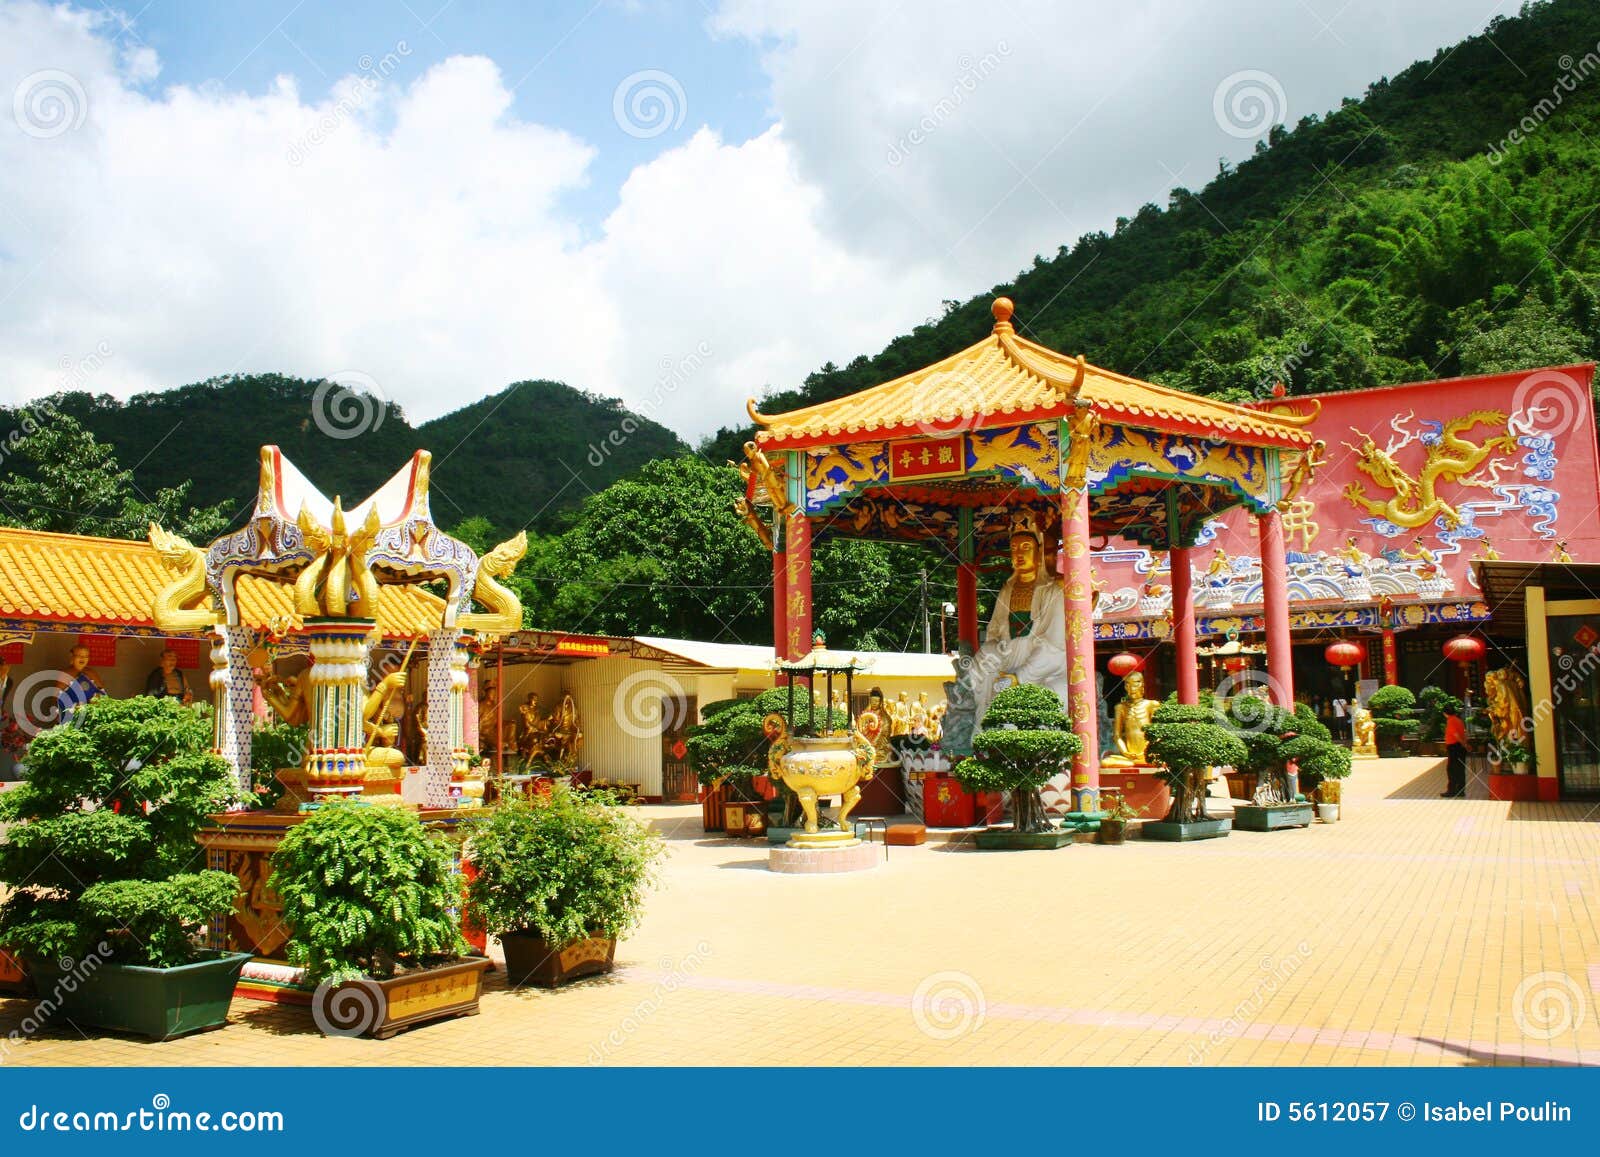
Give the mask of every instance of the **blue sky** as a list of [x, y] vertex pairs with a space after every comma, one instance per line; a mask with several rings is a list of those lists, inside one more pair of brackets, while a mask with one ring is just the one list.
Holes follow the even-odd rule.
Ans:
[[[1118, 0], [748, 0], [522, 5], [485, 0], [222, 3], [0, 0], [0, 121], [0, 402], [74, 389], [124, 396], [236, 373], [274, 372], [357, 381], [425, 420], [525, 379], [548, 378], [614, 397], [691, 438], [744, 421], [744, 400], [794, 386], [824, 362], [846, 363], [941, 312], [941, 301], [982, 295], [1035, 260], [1216, 174], [1218, 158], [1243, 159], [1275, 123], [1292, 124], [1480, 29], [1517, 0]], [[1016, 302], [1019, 323], [1044, 303]]]
[[[588, 187], [565, 202], [590, 228], [615, 206], [617, 189], [629, 172], [703, 123], [730, 141], [746, 140], [771, 126], [775, 118], [756, 46], [744, 39], [710, 33], [706, 5], [662, 0], [538, 3], [514, 3], [501, 0], [353, 0], [331, 4], [310, 0], [298, 5], [282, 0], [154, 0], [142, 6], [136, 1], [123, 11], [132, 18], [116, 33], [120, 43], [154, 48], [162, 60], [161, 84], [213, 82], [260, 94], [281, 74], [291, 74], [309, 99], [325, 95], [338, 77], [357, 71], [362, 58], [396, 57], [393, 80], [405, 85], [451, 54], [492, 56], [508, 77], [518, 117], [567, 128], [597, 147]], [[619, 129], [611, 116], [614, 91], [620, 78], [648, 68], [667, 72], [679, 81], [687, 98], [683, 126], [652, 137], [634, 137]]]

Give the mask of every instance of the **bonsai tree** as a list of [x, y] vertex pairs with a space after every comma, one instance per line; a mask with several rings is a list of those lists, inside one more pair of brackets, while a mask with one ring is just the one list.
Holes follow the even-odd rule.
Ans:
[[1292, 718], [1296, 734], [1282, 742], [1281, 752], [1286, 762], [1295, 762], [1302, 792], [1309, 797], [1324, 780], [1341, 780], [1349, 775], [1353, 765], [1350, 749], [1334, 741], [1330, 730], [1317, 719], [1308, 704], [1298, 704]]
[[1443, 740], [1446, 714], [1451, 712], [1459, 714], [1463, 708], [1462, 701], [1435, 684], [1423, 688], [1416, 698], [1417, 727], [1419, 738], [1427, 742], [1439, 742]]
[[1245, 744], [1225, 723], [1213, 704], [1183, 705], [1169, 699], [1157, 709], [1147, 730], [1147, 752], [1162, 768], [1162, 774], [1171, 789], [1172, 802], [1166, 817], [1167, 822], [1184, 823], [1207, 819], [1206, 804], [1206, 771], [1212, 767], [1240, 767], [1249, 758]]
[[1374, 726], [1380, 746], [1384, 753], [1391, 754], [1397, 749], [1400, 738], [1415, 729], [1416, 697], [1409, 689], [1397, 685], [1381, 687], [1370, 697], [1367, 706], [1373, 717]]
[[1287, 802], [1287, 761], [1293, 757], [1285, 753], [1285, 745], [1298, 734], [1302, 725], [1308, 722], [1322, 728], [1312, 716], [1299, 717], [1256, 695], [1237, 695], [1229, 701], [1224, 721], [1243, 744], [1246, 754], [1243, 763], [1234, 765], [1237, 771], [1254, 773], [1258, 777], [1255, 798], [1258, 803]]
[[1064, 770], [1070, 760], [1082, 750], [1082, 741], [1072, 732], [1059, 696], [1048, 688], [1021, 683], [995, 695], [972, 741], [973, 754], [953, 767], [953, 773], [965, 789], [972, 792], [1009, 792], [1012, 801], [1015, 832], [1049, 832], [1052, 828], [1039, 791], [1050, 778]]
[[460, 879], [453, 865], [452, 845], [441, 835], [426, 829], [415, 813], [407, 809], [344, 801], [325, 804], [286, 834], [272, 857], [273, 874], [269, 883], [282, 903], [283, 918], [292, 931], [287, 950], [290, 962], [304, 967], [308, 981], [338, 983], [363, 977], [386, 979], [402, 968], [424, 967], [459, 957], [467, 949], [453, 911], [460, 902]]
[[469, 914], [492, 935], [536, 935], [555, 949], [595, 936], [617, 941], [638, 925], [647, 888], [657, 880], [657, 867], [666, 850], [659, 834], [597, 794], [582, 797], [558, 785], [549, 794], [530, 800], [515, 798], [505, 801], [469, 833], [471, 862], [477, 873], [466, 889]]
[[258, 726], [252, 731], [250, 756], [252, 804], [257, 809], [271, 809], [284, 794], [285, 787], [276, 777], [277, 770], [299, 767], [307, 751], [309, 731], [307, 726], [279, 721], [267, 726]]
[[238, 891], [234, 877], [221, 871], [191, 871], [201, 856], [194, 838], [211, 814], [225, 810], [237, 795], [229, 764], [211, 753], [210, 708], [143, 696], [120, 701], [102, 695], [76, 711], [71, 722], [40, 734], [30, 744], [27, 780], [0, 796], [0, 879], [12, 892], [0, 911], [0, 942], [22, 957], [38, 960], [77, 959], [95, 951], [110, 963], [168, 967], [189, 963], [203, 955], [197, 935], [212, 916], [230, 910]]

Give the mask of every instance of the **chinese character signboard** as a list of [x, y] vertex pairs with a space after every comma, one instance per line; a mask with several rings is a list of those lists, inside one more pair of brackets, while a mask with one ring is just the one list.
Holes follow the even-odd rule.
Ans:
[[890, 444], [889, 463], [889, 477], [892, 482], [958, 477], [965, 473], [965, 455], [964, 436], [959, 434], [946, 437], [898, 441]]

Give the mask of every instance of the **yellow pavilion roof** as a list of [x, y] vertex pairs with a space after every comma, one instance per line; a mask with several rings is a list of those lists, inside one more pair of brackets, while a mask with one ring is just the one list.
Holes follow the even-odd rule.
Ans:
[[[0, 527], [0, 618], [47, 624], [59, 623], [65, 630], [105, 627], [151, 628], [155, 597], [174, 577], [149, 541], [132, 541]], [[407, 638], [425, 634], [442, 620], [442, 599], [415, 586], [380, 585], [377, 620], [384, 637]], [[247, 575], [238, 584], [241, 617], [247, 625], [261, 629], [285, 622], [296, 625], [290, 586]]]
[[838, 399], [781, 414], [761, 415], [752, 399], [748, 406], [760, 443], [782, 445], [820, 444], [861, 435], [883, 436], [933, 434], [1065, 415], [1086, 405], [1105, 421], [1184, 434], [1221, 436], [1231, 441], [1298, 448], [1311, 446], [1313, 437], [1303, 424], [1311, 419], [1266, 413], [1147, 382], [1088, 364], [1081, 356], [1073, 359], [1016, 335], [1011, 322], [1013, 303], [1003, 296], [993, 302], [994, 329], [986, 339], [918, 371]]

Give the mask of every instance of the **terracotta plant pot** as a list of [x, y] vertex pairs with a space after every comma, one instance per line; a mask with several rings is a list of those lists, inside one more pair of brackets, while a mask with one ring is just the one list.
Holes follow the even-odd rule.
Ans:
[[383, 980], [364, 978], [342, 984], [319, 996], [317, 1027], [327, 1036], [369, 1036], [383, 1041], [404, 1029], [438, 1020], [479, 1013], [483, 974], [493, 965], [487, 958], [464, 958], [444, 965], [411, 971]]
[[1121, 845], [1125, 842], [1126, 820], [1103, 819], [1097, 833], [1097, 842], [1106, 845]]
[[616, 941], [597, 936], [575, 942], [559, 949], [553, 947], [535, 933], [506, 933], [500, 937], [506, 960], [507, 981], [510, 986], [519, 987], [530, 984], [547, 988], [554, 988], [580, 977], [609, 973], [613, 969]]

